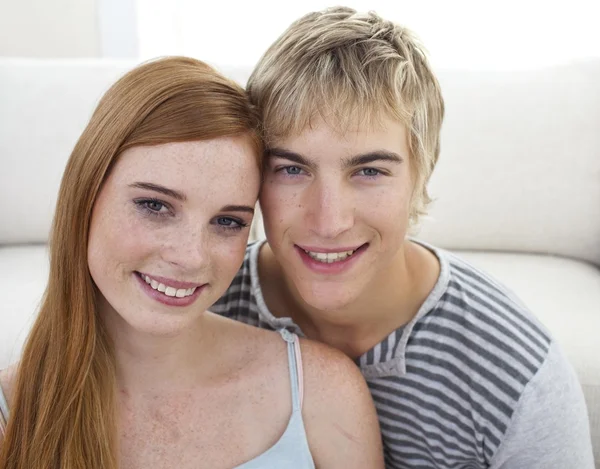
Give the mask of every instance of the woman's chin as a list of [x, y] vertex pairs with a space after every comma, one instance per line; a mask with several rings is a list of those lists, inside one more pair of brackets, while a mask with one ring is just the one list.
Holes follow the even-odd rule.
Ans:
[[190, 331], [203, 315], [204, 310], [201, 311], [196, 308], [185, 311], [178, 309], [176, 314], [172, 311], [152, 310], [139, 308], [136, 312], [118, 311], [113, 309], [113, 313], [106, 316], [108, 328], [112, 335], [120, 336], [133, 334], [136, 335], [144, 335], [159, 338], [167, 338], [179, 336]]

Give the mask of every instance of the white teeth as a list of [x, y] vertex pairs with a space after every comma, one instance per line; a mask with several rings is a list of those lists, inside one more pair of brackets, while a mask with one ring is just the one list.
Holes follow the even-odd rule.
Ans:
[[167, 286], [143, 274], [142, 277], [146, 283], [148, 283], [153, 289], [163, 293], [168, 296], [181, 298], [192, 295], [195, 291], [197, 287], [193, 287], [188, 289], [176, 289], [173, 287]]
[[348, 251], [337, 252], [331, 253], [313, 252], [309, 251], [305, 251], [310, 257], [320, 262], [325, 263], [331, 263], [338, 262], [344, 260], [354, 253], [353, 249]]

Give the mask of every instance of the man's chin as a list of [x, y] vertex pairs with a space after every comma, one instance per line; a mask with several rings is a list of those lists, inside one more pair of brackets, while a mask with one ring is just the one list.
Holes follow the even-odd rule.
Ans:
[[304, 302], [312, 308], [322, 311], [342, 311], [357, 300], [356, 289], [349, 288], [349, 284], [338, 284], [331, 282], [319, 282], [318, 284], [304, 285], [297, 285], [300, 294]]

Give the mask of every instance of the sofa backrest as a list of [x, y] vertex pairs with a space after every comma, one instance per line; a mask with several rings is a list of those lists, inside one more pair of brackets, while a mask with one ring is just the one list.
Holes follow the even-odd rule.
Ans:
[[439, 77], [446, 103], [446, 115], [442, 133], [441, 156], [430, 183], [431, 195], [437, 199], [430, 209], [431, 217], [424, 221], [420, 236], [433, 243], [455, 249], [517, 251], [552, 254], [580, 259], [600, 265], [600, 60], [596, 59], [552, 68], [524, 71], [441, 71]]
[[[460, 249], [538, 252], [582, 259], [600, 265], [600, 59], [544, 69], [511, 71], [440, 70], [438, 74], [446, 103], [446, 116], [442, 134], [442, 154], [429, 186], [431, 194], [436, 200], [422, 226], [419, 237], [445, 248]], [[44, 243], [47, 239], [61, 176], [69, 155], [100, 97], [116, 78], [136, 64], [132, 62], [97, 60], [54, 60], [0, 59], [0, 198], [3, 202], [4, 222], [0, 224], [0, 244]], [[223, 72], [243, 84], [250, 73], [249, 69], [222, 68]]]
[[96, 60], [60, 60], [0, 59], [0, 160], [2, 167], [0, 174], [0, 200], [8, 201], [6, 217], [0, 227], [0, 244], [46, 243], [63, 171], [77, 139], [85, 127], [100, 97], [119, 76], [135, 64], [126, 62], [103, 62]]

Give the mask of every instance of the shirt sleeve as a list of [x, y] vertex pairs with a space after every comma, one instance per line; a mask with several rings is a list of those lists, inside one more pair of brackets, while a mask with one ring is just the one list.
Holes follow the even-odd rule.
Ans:
[[490, 469], [594, 469], [593, 455], [588, 415], [582, 390], [574, 370], [558, 345], [553, 341], [549, 350], [546, 360], [525, 389], [513, 416], [505, 438], [491, 462]]

